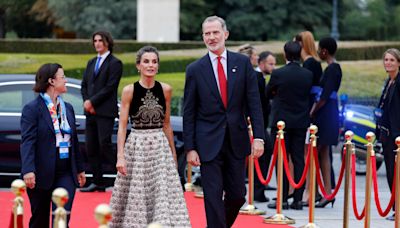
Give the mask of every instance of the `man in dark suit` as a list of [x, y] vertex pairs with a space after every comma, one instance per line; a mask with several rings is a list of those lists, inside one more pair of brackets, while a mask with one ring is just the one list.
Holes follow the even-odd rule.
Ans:
[[[309, 108], [309, 95], [312, 85], [312, 80], [313, 76], [312, 72], [300, 66], [300, 59], [301, 47], [299, 43], [290, 41], [286, 43], [284, 47], [285, 57], [287, 61], [286, 65], [276, 70], [272, 71], [271, 78], [266, 89], [267, 96], [273, 97], [272, 108], [272, 120], [271, 125], [272, 139], [275, 139], [277, 130], [276, 123], [281, 120], [285, 122], [285, 142], [286, 148], [292, 159], [294, 167], [295, 182], [299, 181], [303, 172], [304, 166], [304, 145], [307, 128], [310, 123], [308, 108]], [[293, 209], [301, 210], [302, 206], [301, 201], [304, 187], [299, 188], [294, 191], [294, 201], [290, 206]], [[283, 208], [288, 210], [289, 206], [287, 200], [289, 184], [285, 174], [283, 182]], [[276, 208], [276, 202], [268, 205], [271, 208]]]
[[82, 192], [105, 191], [105, 187], [103, 180], [102, 161], [106, 158], [111, 159], [110, 163], [115, 164], [116, 160], [115, 156], [113, 152], [111, 137], [113, 132], [114, 120], [118, 116], [117, 97], [117, 90], [122, 74], [122, 62], [112, 55], [113, 45], [113, 40], [109, 32], [99, 31], [93, 34], [92, 39], [94, 48], [98, 54], [96, 58], [91, 59], [88, 63], [83, 76], [81, 91], [84, 102], [84, 107], [86, 118], [86, 144], [89, 161], [91, 165], [93, 174], [93, 182], [86, 188], [81, 189]]
[[205, 19], [202, 25], [203, 33], [203, 40], [209, 51], [204, 57], [192, 63], [187, 67], [185, 84], [183, 125], [185, 149], [187, 153], [187, 161], [194, 166], [201, 166], [202, 184], [203, 188], [206, 214], [208, 227], [232, 227], [240, 208], [245, 203], [245, 184], [244, 179], [245, 157], [250, 154], [251, 148], [247, 127], [245, 111], [251, 118], [255, 139], [252, 147], [252, 151], [255, 157], [261, 156], [264, 149], [264, 131], [262, 113], [257, 82], [253, 69], [248, 58], [240, 54], [230, 52], [225, 49], [225, 42], [229, 34], [224, 20], [216, 16], [212, 16]]

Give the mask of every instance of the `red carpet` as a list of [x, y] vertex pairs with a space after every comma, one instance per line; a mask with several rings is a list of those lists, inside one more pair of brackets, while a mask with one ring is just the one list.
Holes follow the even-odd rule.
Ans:
[[[94, 218], [94, 210], [97, 205], [101, 203], [108, 203], [111, 196], [111, 192], [103, 193], [83, 193], [77, 192], [75, 198], [72, 210], [70, 225], [73, 228], [84, 228], [97, 227], [98, 225]], [[203, 199], [195, 198], [192, 193], [185, 193], [185, 197], [187, 202], [189, 212], [192, 226], [194, 228], [204, 228], [206, 225], [205, 215]], [[286, 228], [291, 226], [281, 225], [268, 225], [263, 223], [263, 218], [260, 216], [255, 216], [239, 215], [233, 227], [236, 228], [255, 228], [259, 227], [278, 228]], [[10, 192], [0, 192], [0, 227], [8, 227], [9, 221], [14, 195]], [[24, 227], [28, 227], [28, 224], [30, 216], [30, 208], [29, 201], [26, 194], [24, 196], [25, 201], [24, 208]]]

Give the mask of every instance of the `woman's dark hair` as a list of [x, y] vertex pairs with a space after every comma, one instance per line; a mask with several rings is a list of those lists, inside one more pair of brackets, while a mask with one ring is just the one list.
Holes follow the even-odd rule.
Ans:
[[104, 45], [108, 45], [108, 49], [112, 54], [113, 50], [114, 42], [112, 37], [110, 33], [105, 31], [97, 31], [93, 33], [92, 37], [92, 41], [93, 45], [95, 43], [93, 42], [96, 35], [97, 35], [101, 36]]
[[157, 48], [156, 48], [152, 46], [145, 46], [141, 48], [140, 48], [137, 53], [136, 58], [136, 64], [139, 64], [143, 55], [143, 54], [148, 53], [155, 53], [157, 57], [157, 61], [159, 64], [159, 54]]
[[56, 63], [49, 63], [42, 65], [39, 69], [36, 74], [35, 80], [35, 84], [33, 90], [38, 93], [42, 93], [46, 92], [49, 86], [49, 78], [54, 79], [55, 75], [59, 68], [63, 68], [60, 64]]
[[330, 37], [325, 37], [327, 38], [323, 38], [319, 41], [319, 45], [320, 49], [326, 49], [330, 55], [334, 55], [336, 52], [337, 48], [337, 44], [336, 40]]

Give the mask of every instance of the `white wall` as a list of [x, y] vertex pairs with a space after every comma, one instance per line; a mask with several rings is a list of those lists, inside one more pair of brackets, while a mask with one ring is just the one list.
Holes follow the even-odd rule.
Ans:
[[179, 0], [137, 0], [137, 40], [140, 42], [179, 42], [179, 18], [180, 4]]

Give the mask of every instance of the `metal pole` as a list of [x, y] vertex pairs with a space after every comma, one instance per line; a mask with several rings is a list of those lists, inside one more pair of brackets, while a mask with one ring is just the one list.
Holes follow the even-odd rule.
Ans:
[[186, 191], [194, 191], [194, 188], [191, 180], [192, 178], [192, 165], [188, 163], [187, 164], [187, 181], [184, 186]]
[[319, 170], [316, 170], [315, 163], [315, 159], [313, 151], [316, 148], [317, 144], [317, 139], [316, 134], [318, 131], [318, 129], [316, 125], [311, 125], [313, 126], [310, 126], [310, 143], [312, 150], [311, 148], [310, 154], [309, 181], [309, 193], [310, 191], [309, 200], [309, 223], [306, 225], [302, 226], [302, 228], [317, 228], [318, 226], [314, 223], [315, 207], [316, 182], [316, 172], [319, 172]]
[[400, 228], [400, 185], [400, 160], [399, 162], [400, 154], [400, 137], [397, 137], [395, 141], [396, 144], [398, 148], [397, 147], [396, 154], [396, 167], [395, 171], [396, 173], [396, 177], [395, 182], [396, 180], [395, 187], [395, 228]]
[[339, 36], [338, 25], [337, 12], [338, 8], [338, 4], [337, 0], [333, 0], [332, 5], [332, 26], [331, 37], [335, 39], [335, 40], [339, 40]]
[[[276, 210], [276, 214], [273, 216], [268, 217], [264, 219], [264, 223], [271, 224], [294, 224], [295, 220], [286, 216], [282, 213], [282, 201], [283, 191], [282, 193], [283, 187], [283, 154], [281, 142], [284, 138], [284, 133], [283, 129], [285, 128], [285, 123], [282, 121], [278, 121], [277, 125], [278, 131], [277, 135], [278, 141], [278, 152], [277, 179], [277, 191]], [[289, 175], [291, 174], [286, 174]]]
[[346, 139], [345, 146], [346, 150], [345, 159], [345, 170], [344, 197], [344, 202], [343, 223], [343, 228], [348, 228], [349, 224], [349, 207], [350, 193], [349, 195], [350, 187], [350, 173], [351, 169], [350, 162], [353, 146], [352, 142], [351, 141], [354, 135], [355, 134], [351, 131], [346, 131], [345, 136], [345, 141]]
[[375, 153], [373, 149], [373, 142], [375, 139], [375, 135], [373, 132], [369, 132], [366, 134], [366, 138], [368, 142], [367, 145], [367, 164], [366, 179], [365, 202], [365, 213], [364, 228], [369, 228], [370, 226], [370, 219], [371, 201], [371, 197], [372, 177], [371, 162], [370, 160], [371, 156], [375, 156]]

